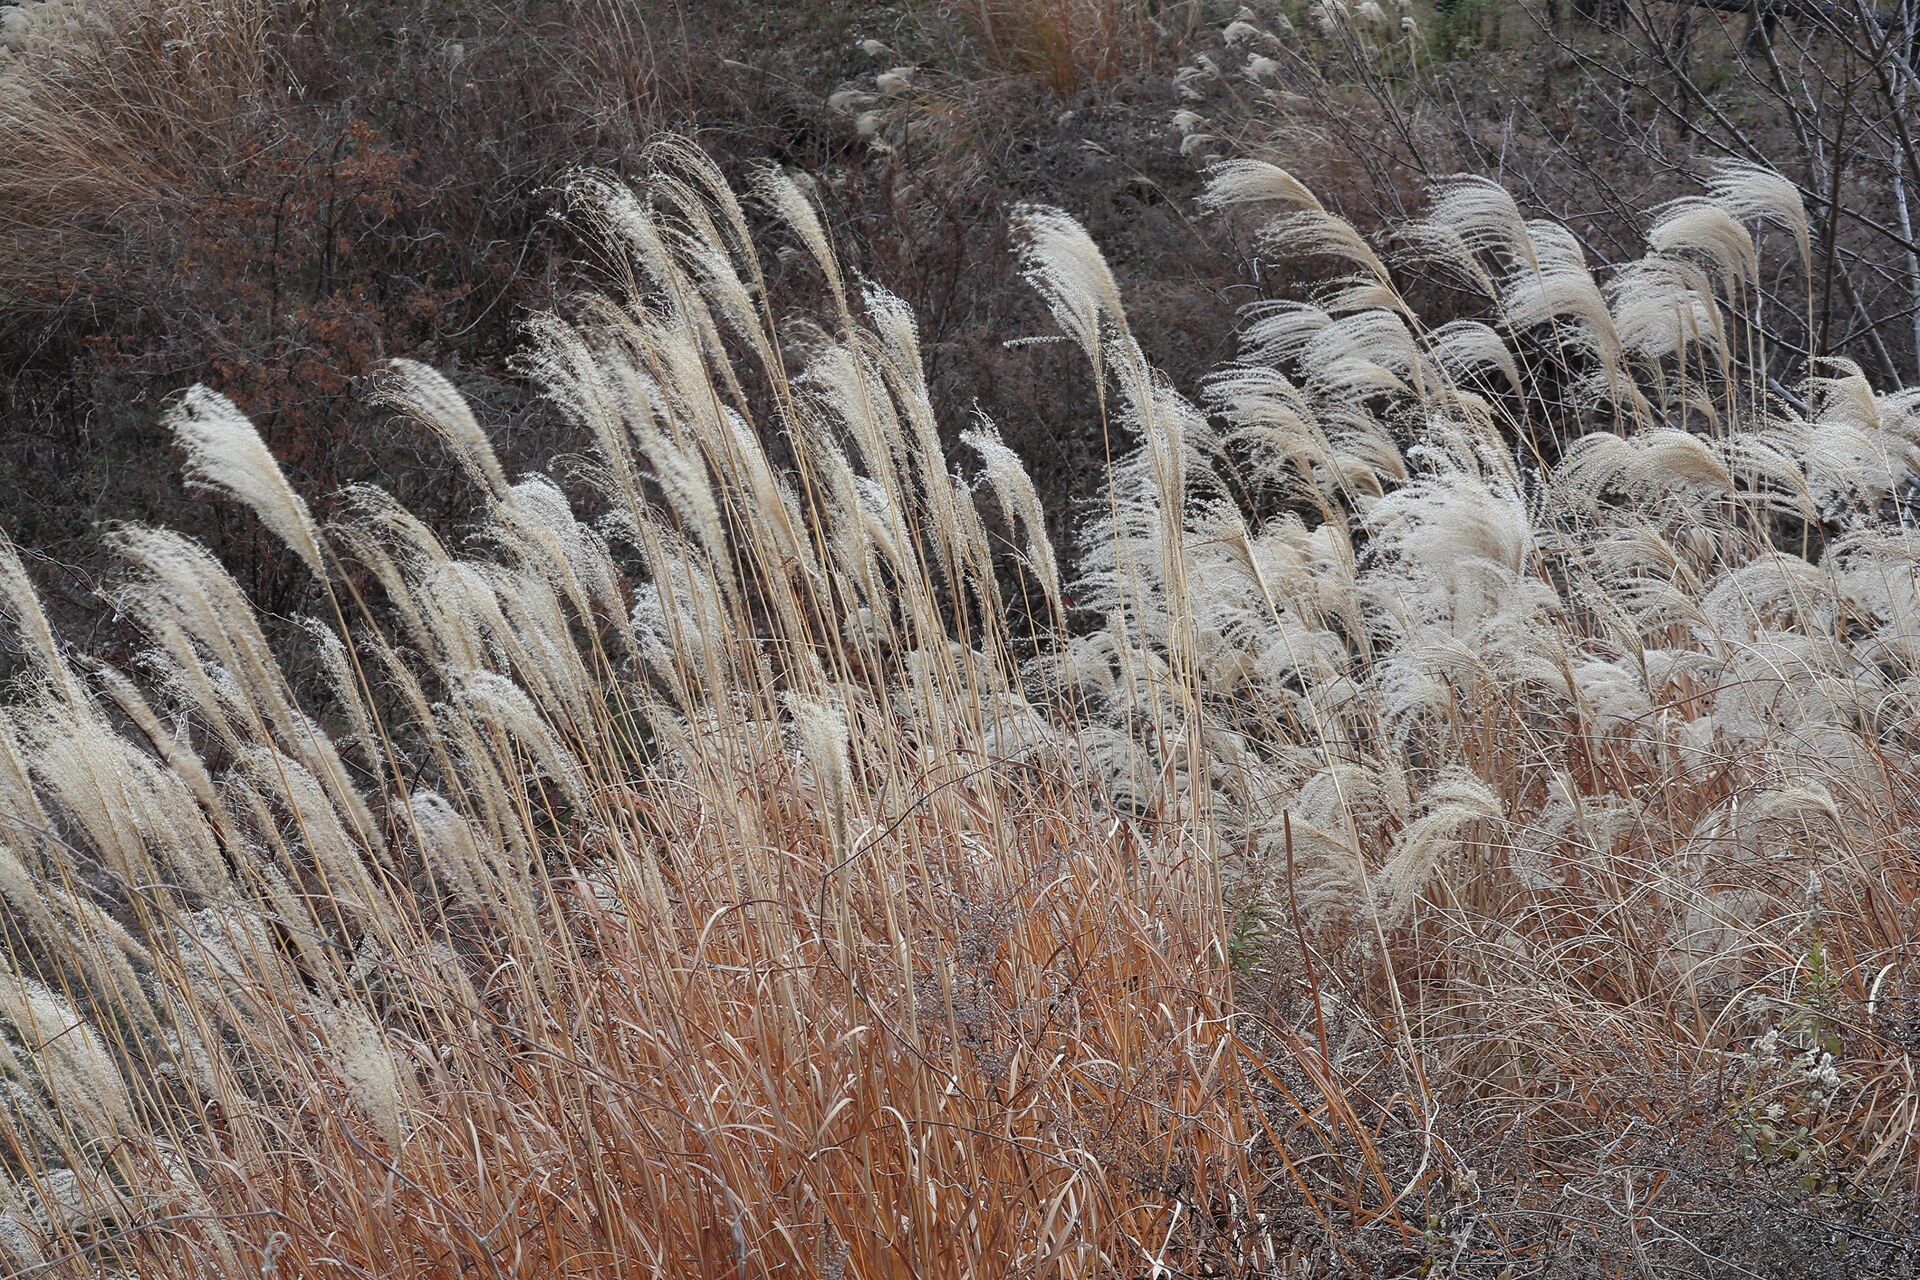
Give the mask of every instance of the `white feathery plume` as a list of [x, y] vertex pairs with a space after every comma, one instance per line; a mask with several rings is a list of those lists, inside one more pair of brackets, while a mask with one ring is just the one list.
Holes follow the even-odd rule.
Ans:
[[1774, 824], [1805, 829], [1811, 822], [1835, 829], [1843, 827], [1843, 815], [1832, 793], [1826, 785], [1817, 779], [1801, 779], [1770, 789], [1740, 807], [1739, 818], [1749, 834], [1766, 825]]
[[1447, 771], [1429, 785], [1423, 796], [1425, 812], [1405, 828], [1392, 853], [1374, 880], [1374, 887], [1381, 900], [1384, 919], [1395, 924], [1405, 920], [1425, 887], [1461, 847], [1463, 835], [1478, 824], [1497, 822], [1505, 817], [1505, 808], [1498, 793], [1484, 781], [1461, 768]]
[[1574, 322], [1574, 345], [1583, 346], [1609, 366], [1617, 361], [1621, 344], [1601, 290], [1582, 264], [1547, 260], [1544, 254], [1541, 267], [1514, 272], [1507, 282], [1501, 301], [1508, 325], [1520, 330], [1564, 320]]
[[1314, 193], [1290, 173], [1270, 163], [1249, 159], [1230, 159], [1216, 162], [1208, 167], [1206, 187], [1199, 201], [1202, 210], [1217, 211], [1245, 204], [1275, 202], [1317, 212], [1325, 212], [1322, 204]]
[[619, 376], [620, 361], [602, 360], [579, 329], [552, 315], [535, 315], [526, 323], [527, 344], [519, 358], [519, 367], [540, 387], [542, 395], [574, 422], [592, 433], [608, 462], [617, 466], [628, 454], [628, 422], [635, 408], [632, 381], [623, 384]]
[[[41, 1232], [34, 1224], [35, 1212], [28, 1207], [25, 1197], [15, 1195], [8, 1184], [0, 1183], [0, 1261], [18, 1269], [13, 1273], [24, 1275], [48, 1266], [47, 1254], [40, 1241]], [[27, 7], [11, 7], [0, 14], [0, 48], [7, 47], [13, 38], [8, 21], [12, 16], [54, 6], [41, 4]]]
[[1312, 19], [1317, 29], [1325, 36], [1332, 36], [1342, 29], [1350, 16], [1350, 10], [1346, 0], [1312, 0]]
[[701, 239], [718, 250], [729, 251], [750, 269], [757, 269], [752, 238], [739, 199], [714, 159], [690, 140], [677, 136], [658, 137], [649, 149], [656, 166], [650, 177], [649, 188], [672, 202], [683, 217], [696, 228]]
[[222, 492], [253, 510], [267, 527], [306, 562], [317, 577], [325, 578], [324, 566], [312, 519], [304, 500], [294, 492], [253, 425], [228, 398], [200, 384], [189, 390], [166, 416], [165, 424], [186, 451], [188, 483]]
[[1797, 448], [1807, 433], [1806, 425], [1781, 418], [1765, 429], [1738, 430], [1723, 445], [1730, 470], [1739, 478], [1747, 493], [1758, 497], [1766, 506], [1815, 522], [1826, 515], [1807, 477]]
[[0, 612], [9, 615], [24, 644], [26, 653], [46, 677], [53, 681], [69, 700], [79, 696], [71, 672], [14, 543], [0, 534]]
[[1475, 477], [1458, 472], [1417, 478], [1372, 503], [1364, 518], [1376, 564], [1372, 574], [1385, 585], [1385, 593], [1416, 617], [1449, 618], [1460, 624], [1479, 620], [1514, 600], [1535, 544], [1525, 506], [1517, 494], [1496, 489]]
[[313, 1014], [323, 1029], [336, 1066], [354, 1107], [373, 1125], [392, 1151], [398, 1152], [404, 1142], [403, 1095], [399, 1073], [380, 1023], [356, 1003], [316, 1005]]
[[1325, 309], [1313, 304], [1287, 300], [1276, 300], [1252, 304], [1243, 310], [1241, 331], [1238, 336], [1241, 360], [1250, 364], [1278, 365], [1298, 360], [1314, 337], [1334, 320]]
[[1394, 300], [1397, 310], [1405, 311], [1406, 305], [1392, 287], [1390, 272], [1373, 247], [1351, 223], [1335, 214], [1316, 208], [1280, 214], [1261, 227], [1258, 237], [1262, 246], [1279, 253], [1335, 257], [1359, 267], [1381, 291], [1377, 296]]
[[151, 703], [126, 675], [108, 666], [101, 666], [91, 675], [121, 712], [140, 732], [168, 769], [188, 785], [208, 823], [228, 846], [238, 843], [230, 819], [213, 786], [213, 775], [181, 732], [162, 724]]
[[374, 576], [401, 620], [405, 635], [418, 644], [431, 644], [431, 631], [414, 604], [412, 584], [430, 565], [446, 563], [452, 558], [436, 536], [384, 491], [369, 485], [349, 485], [340, 493], [347, 518], [330, 526], [332, 534], [344, 547], [351, 559]]
[[1409, 314], [1404, 301], [1391, 285], [1370, 274], [1358, 274], [1331, 281], [1316, 293], [1321, 305], [1331, 314], [1342, 315], [1347, 313], [1385, 310]]
[[[32, 782], [28, 760], [31, 745], [29, 727], [34, 717], [24, 717], [12, 708], [0, 707], [0, 814], [12, 815], [14, 824], [27, 824], [38, 832], [52, 829]], [[21, 841], [23, 848], [30, 850], [37, 841], [21, 830], [8, 830], [7, 837]]]
[[0, 1017], [16, 1031], [30, 1054], [34, 1068], [56, 1112], [69, 1118], [77, 1131], [95, 1139], [120, 1132], [133, 1116], [126, 1083], [95, 1026], [73, 1009], [69, 1001], [37, 979], [0, 965]]
[[30, 869], [10, 840], [0, 843], [0, 901], [4, 901], [16, 921], [24, 921], [47, 942], [55, 941], [58, 935], [53, 932], [57, 927], [37, 877]]
[[1564, 224], [1550, 219], [1528, 219], [1523, 226], [1531, 248], [1530, 258], [1536, 269], [1549, 271], [1559, 269], [1587, 271], [1585, 247], [1574, 232]]
[[1335, 446], [1322, 427], [1306, 395], [1281, 372], [1258, 365], [1226, 366], [1209, 375], [1202, 387], [1205, 402], [1229, 423], [1226, 444], [1244, 447], [1249, 455], [1249, 478], [1259, 483], [1276, 485], [1284, 492], [1304, 491], [1330, 515], [1328, 490], [1335, 487], [1340, 474]]
[[1205, 92], [1203, 86], [1206, 81], [1220, 79], [1219, 67], [1203, 54], [1192, 63], [1182, 67], [1175, 73], [1173, 82], [1177, 96], [1184, 101], [1198, 101], [1204, 98]]
[[1820, 615], [1831, 610], [1833, 583], [1821, 570], [1796, 554], [1776, 550], [1763, 552], [1720, 575], [1710, 586], [1698, 605], [1714, 640], [1724, 645], [1754, 644], [1762, 634], [1782, 627], [1803, 630], [1815, 629]]
[[1518, 365], [1511, 348], [1496, 330], [1482, 322], [1470, 319], [1459, 319], [1443, 324], [1425, 335], [1424, 343], [1426, 354], [1436, 362], [1449, 378], [1457, 382], [1479, 369], [1489, 368], [1501, 374], [1510, 388], [1518, 392], [1523, 386]]
[[844, 321], [850, 322], [846, 293], [837, 256], [820, 218], [813, 193], [802, 187], [802, 180], [786, 170], [767, 165], [759, 171], [754, 184], [755, 191], [787, 226], [798, 235], [816, 264], [827, 279], [831, 293]]
[[125, 884], [158, 885], [169, 879], [156, 871], [143, 825], [142, 779], [127, 772], [123, 742], [100, 716], [77, 714], [63, 707], [46, 706], [35, 720], [22, 720], [25, 753], [41, 795], [83, 835], [89, 848]]
[[1333, 397], [1362, 401], [1379, 393], [1420, 392], [1421, 356], [1404, 318], [1392, 310], [1371, 309], [1337, 317], [1319, 328], [1307, 340], [1301, 355], [1311, 385], [1323, 389]]
[[427, 789], [418, 789], [409, 796], [410, 815], [420, 837], [423, 852], [436, 873], [451, 890], [458, 901], [469, 907], [484, 907], [493, 897], [494, 876], [490, 861], [481, 853], [480, 840], [472, 825], [442, 795]]
[[1624, 266], [1610, 278], [1603, 292], [1610, 302], [1614, 322], [1622, 344], [1631, 352], [1656, 358], [1681, 354], [1690, 346], [1700, 346], [1712, 354], [1724, 374], [1731, 354], [1722, 315], [1703, 270], [1688, 261], [1653, 253]]
[[504, 569], [494, 564], [482, 564], [478, 572], [488, 583], [494, 608], [484, 614], [486, 625], [504, 624], [493, 639], [513, 671], [554, 722], [563, 726], [589, 750], [597, 743], [595, 685], [560, 598], [544, 578], [532, 571]]
[[[305, 938], [315, 926], [310, 914], [301, 908], [262, 911], [231, 904], [216, 904], [187, 913], [171, 930], [172, 954], [177, 957], [183, 979], [181, 995], [215, 1015], [210, 1020], [240, 1024], [271, 1021], [285, 1015], [274, 1003], [277, 994], [299, 989], [303, 983], [296, 965], [282, 950], [268, 924], [276, 923]], [[195, 1036], [200, 1054], [208, 1053], [208, 1041]], [[176, 1008], [174, 1021], [178, 1027], [188, 1010]], [[271, 889], [264, 896], [270, 901], [279, 896]]]
[[1670, 429], [1658, 429], [1635, 437], [1636, 462], [1623, 479], [1629, 490], [1680, 485], [1696, 486], [1716, 494], [1731, 493], [1734, 486], [1728, 467], [1706, 442], [1689, 433]]
[[[580, 763], [558, 738], [524, 688], [507, 677], [487, 671], [451, 672], [460, 704], [480, 722], [500, 728], [527, 750], [550, 779], [562, 786], [578, 809], [587, 807]], [[511, 773], [517, 777], [521, 771], [515, 768]]]
[[426, 364], [406, 359], [392, 359], [388, 366], [388, 375], [376, 385], [383, 401], [432, 429], [442, 439], [469, 477], [495, 500], [504, 500], [508, 490], [506, 478], [491, 444], [475, 418], [466, 399], [445, 376]]
[[355, 483], [341, 490], [345, 508], [355, 524], [363, 527], [370, 536], [371, 545], [385, 549], [399, 565], [413, 572], [422, 572], [432, 565], [450, 562], [453, 556], [436, 534], [390, 494], [376, 486]]
[[79, 890], [48, 884], [47, 899], [65, 922], [60, 932], [45, 939], [52, 946], [74, 949], [74, 969], [83, 974], [95, 994], [89, 1005], [89, 1016], [97, 1023], [104, 1019], [137, 1025], [145, 1034], [157, 1031], [161, 1025], [152, 996], [155, 955], [128, 928]]
[[1623, 662], [1591, 658], [1575, 662], [1572, 666], [1573, 685], [1583, 706], [1584, 718], [1601, 734], [1610, 734], [1624, 726], [1646, 724], [1654, 713], [1653, 701], [1640, 675]]
[[380, 750], [380, 743], [366, 705], [361, 697], [359, 680], [353, 670], [347, 649], [333, 628], [318, 619], [309, 617], [300, 619], [299, 624], [312, 646], [335, 702], [346, 715], [354, 738], [365, 752], [376, 756]]
[[1718, 163], [1707, 176], [1710, 196], [1735, 217], [1755, 220], [1784, 228], [1794, 236], [1804, 271], [1811, 276], [1811, 252], [1809, 220], [1798, 186], [1776, 171], [1748, 161], [1729, 159]]
[[1106, 367], [1105, 341], [1109, 327], [1121, 327], [1125, 320], [1118, 287], [1103, 255], [1081, 225], [1065, 212], [1048, 206], [1022, 205], [1015, 212], [1015, 225], [1021, 241], [1020, 260], [1023, 273], [1048, 306], [1060, 326], [1081, 347], [1098, 376]]
[[848, 724], [844, 702], [833, 698], [790, 692], [782, 695], [802, 757], [811, 772], [814, 785], [828, 805], [836, 845], [844, 847], [854, 800]]
[[1256, 84], [1278, 82], [1282, 69], [1281, 64], [1274, 58], [1261, 54], [1254, 54], [1248, 58], [1245, 68], [1245, 73], [1248, 79]]
[[269, 834], [296, 842], [289, 847], [306, 855], [302, 862], [310, 861], [326, 874], [329, 892], [354, 900], [362, 909], [372, 909], [379, 900], [365, 862], [368, 854], [384, 854], [383, 850], [370, 848], [348, 828], [360, 815], [341, 815], [318, 778], [298, 761], [270, 747], [260, 746], [247, 751], [240, 762], [245, 778], [256, 795], [277, 797], [292, 821], [285, 834], [275, 830]]
[[612, 560], [605, 538], [576, 518], [564, 492], [549, 478], [531, 474], [512, 487], [511, 501], [498, 507], [488, 533], [499, 537], [519, 564], [542, 577], [549, 587], [565, 596], [583, 624], [593, 625], [596, 605], [607, 617], [620, 618], [625, 608], [618, 568]]
[[584, 216], [599, 230], [599, 238], [607, 244], [624, 246], [656, 287], [669, 290], [677, 275], [652, 214], [638, 199], [631, 184], [613, 175], [585, 169], [570, 175], [563, 192], [568, 213]]
[[717, 569], [724, 571], [730, 564], [720, 508], [706, 464], [698, 454], [658, 429], [650, 418], [637, 424], [637, 444], [653, 468], [652, 478], [658, 482], [673, 511], [699, 539]]
[[1188, 157], [1218, 142], [1218, 138], [1213, 134], [1194, 132], [1183, 135], [1179, 144], [1179, 153], [1184, 157]]
[[1727, 465], [1704, 440], [1685, 432], [1662, 428], [1629, 438], [1602, 431], [1588, 434], [1567, 447], [1553, 473], [1550, 489], [1556, 501], [1575, 511], [1591, 514], [1607, 492], [1617, 492], [1642, 503], [1673, 487], [1693, 486], [1717, 494], [1731, 493], [1735, 483]]
[[1663, 254], [1694, 253], [1706, 258], [1718, 269], [1725, 292], [1731, 296], [1738, 285], [1757, 280], [1758, 262], [1751, 234], [1719, 203], [1705, 198], [1689, 197], [1673, 201], [1663, 207], [1646, 237], [1653, 251]]
[[290, 733], [297, 722], [286, 696], [285, 682], [248, 601], [230, 575], [206, 547], [172, 530], [134, 526], [116, 530], [109, 541], [113, 550], [137, 574], [119, 592], [118, 603], [148, 631], [163, 631], [170, 623], [182, 629], [211, 659], [244, 685], [244, 693], [275, 726]]
[[1428, 213], [1414, 225], [1425, 230], [1446, 232], [1472, 251], [1497, 254], [1509, 264], [1532, 261], [1535, 249], [1525, 219], [1507, 188], [1481, 175], [1461, 174], [1441, 178], [1431, 189]]
[[960, 436], [987, 465], [987, 480], [1010, 522], [1018, 519], [1027, 538], [1027, 562], [1041, 583], [1048, 604], [1060, 613], [1060, 564], [1054, 560], [1054, 546], [1046, 533], [1046, 513], [1041, 505], [1041, 498], [1018, 454], [1007, 447], [992, 422], [982, 418], [974, 429]]

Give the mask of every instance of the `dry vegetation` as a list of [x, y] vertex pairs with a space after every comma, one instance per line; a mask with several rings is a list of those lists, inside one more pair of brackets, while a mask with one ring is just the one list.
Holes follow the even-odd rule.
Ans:
[[[188, 516], [205, 495], [260, 553], [250, 587], [205, 543], [153, 522], [113, 530], [112, 644], [86, 647], [46, 608], [21, 548], [0, 542], [0, 604], [13, 676], [0, 732], [0, 1267], [10, 1276], [598, 1276], [1911, 1275], [1920, 1189], [1920, 740], [1919, 398], [1808, 350], [1841, 255], [1799, 181], [1744, 158], [1703, 162], [1686, 197], [1643, 211], [1634, 256], [1599, 268], [1579, 234], [1476, 175], [1369, 184], [1369, 237], [1286, 168], [1238, 155], [1208, 165], [1194, 232], [1242, 246], [1269, 288], [1238, 316], [1237, 352], [1191, 380], [1159, 373], [1096, 239], [1067, 211], [1017, 204], [1002, 243], [1049, 323], [991, 359], [1079, 364], [1076, 435], [1103, 477], [1075, 523], [984, 416], [956, 417], [932, 378], [942, 344], [905, 301], [843, 267], [828, 216], [858, 201], [858, 165], [826, 185], [764, 163], [732, 182], [707, 150], [659, 139], [550, 192], [601, 281], [528, 320], [515, 367], [541, 405], [478, 406], [431, 364], [364, 350], [375, 416], [410, 443], [405, 473], [307, 499], [234, 397], [197, 385], [164, 412]], [[92, 217], [117, 200], [209, 198], [200, 133], [145, 134], [191, 86], [153, 72], [108, 130], [32, 81], [83, 85], [85, 35], [51, 27], [55, 61], [0, 63], [0, 109], [43, 124], [0, 184], [95, 183], [61, 210], [13, 214], [10, 286], [86, 278], [123, 260]], [[985, 182], [974, 87], [889, 69], [835, 103], [859, 163]], [[1198, 7], [1038, 2], [962, 11], [989, 56], [1031, 66], [1034, 24], [1092, 22], [1040, 76], [1056, 86], [1154, 73], [1121, 22], [1178, 46]], [[420, 173], [368, 122], [324, 172], [246, 152], [368, 262]], [[1196, 60], [1172, 78], [1254, 150], [1319, 110], [1273, 93], [1281, 38], [1246, 15], [1220, 32], [1254, 88]], [[182, 1], [112, 55], [222, 80], [196, 107], [226, 149], [255, 76], [187, 56], [199, 21], [256, 19]], [[524, 475], [497, 443], [536, 412], [571, 452]], [[126, 174], [89, 149], [90, 130], [155, 154]], [[351, 368], [282, 372], [349, 399]], [[580, 6], [578, 30], [615, 31], [624, 9]], [[1197, 113], [1168, 132], [1229, 149]], [[312, 287], [303, 306], [353, 308], [353, 293]], [[931, 195], [890, 225], [924, 235]]]
[[949, 7], [957, 11], [980, 40], [988, 55], [1004, 65], [1034, 71], [1054, 92], [1067, 95], [1088, 84], [1109, 80], [1164, 61], [1203, 27], [1204, 11], [1198, 0], [953, 0]]

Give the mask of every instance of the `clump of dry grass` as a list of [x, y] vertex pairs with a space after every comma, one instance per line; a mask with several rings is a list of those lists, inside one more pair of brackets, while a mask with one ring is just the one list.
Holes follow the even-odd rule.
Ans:
[[114, 0], [44, 0], [10, 9], [0, 31], [0, 131], [8, 139], [0, 180], [0, 303], [11, 308], [55, 305], [65, 300], [60, 291], [89, 276], [156, 220], [179, 216], [206, 189], [207, 173], [220, 171], [240, 119], [269, 85], [268, 25], [280, 7], [268, 0], [174, 0], [137, 4]]
[[[28, 1273], [234, 1274], [1176, 1274], [1630, 1260], [1649, 1273], [1759, 1255], [1700, 1216], [1711, 1170], [1742, 1167], [1758, 1203], [1798, 1181], [1796, 1212], [1875, 1212], [1912, 1193], [1915, 1094], [1899, 1010], [1914, 1007], [1914, 541], [1906, 525], [1920, 449], [1914, 402], [1836, 366], [1788, 402], [1768, 392], [1752, 303], [1759, 219], [1800, 240], [1803, 221], [1762, 173], [1735, 172], [1655, 220], [1646, 258], [1600, 281], [1559, 227], [1524, 220], [1490, 183], [1449, 182], [1407, 243], [1483, 287], [1485, 317], [1424, 327], [1383, 252], [1278, 170], [1224, 166], [1210, 198], [1275, 250], [1342, 264], [1317, 297], [1254, 307], [1241, 354], [1188, 401], [1153, 371], [1092, 239], [1059, 210], [1022, 210], [1027, 275], [1095, 371], [1117, 458], [1072, 573], [1061, 572], [1020, 462], [981, 424], [977, 482], [955, 474], [930, 407], [911, 312], [884, 291], [851, 294], [805, 187], [767, 170], [749, 197], [821, 275], [818, 320], [775, 323], [744, 204], [699, 151], [667, 145], [643, 190], [582, 174], [566, 203], [631, 288], [533, 325], [525, 369], [592, 444], [577, 466], [605, 511], [588, 523], [548, 478], [509, 479], [477, 421], [439, 374], [401, 363], [383, 391], [444, 443], [484, 503], [462, 552], [377, 489], [355, 489], [322, 529], [231, 406], [195, 392], [174, 419], [196, 479], [249, 506], [325, 583], [334, 616], [307, 622], [326, 696], [303, 704], [240, 590], [206, 551], [164, 530], [122, 530], [122, 610], [151, 641], [140, 679], [71, 656], [44, 618], [15, 556], [0, 558], [0, 592], [27, 674], [0, 724], [0, 893], [6, 897], [0, 1243]], [[995, 548], [975, 499], [991, 491], [1018, 545]], [[1563, 388], [1551, 423], [1513, 389], [1537, 378]]]
[[[528, 366], [595, 445], [590, 469], [610, 514], [592, 526], [542, 477], [510, 483], [459, 397], [429, 369], [397, 366], [387, 396], [443, 437], [487, 500], [473, 554], [458, 555], [378, 490], [353, 492], [340, 525], [319, 529], [232, 405], [197, 390], [173, 418], [198, 480], [249, 506], [343, 602], [333, 623], [312, 622], [326, 705], [301, 706], [240, 591], [205, 551], [161, 530], [125, 530], [122, 607], [152, 641], [143, 679], [76, 663], [53, 636], [11, 551], [5, 598], [32, 668], [5, 720], [5, 1120], [4, 1248], [23, 1273], [215, 1274], [981, 1274], [1010, 1266], [1089, 1275], [1274, 1245], [1227, 1240], [1214, 1220], [1246, 1211], [1252, 1178], [1210, 858], [1194, 828], [1120, 821], [1081, 785], [1067, 729], [1025, 700], [982, 523], [937, 443], [908, 311], [884, 294], [847, 298], [806, 194], [771, 172], [757, 194], [820, 260], [832, 302], [797, 377], [769, 318], [740, 204], [702, 155], [667, 154], [645, 205], [613, 181], [583, 176], [569, 192], [574, 214], [631, 267], [633, 294], [538, 326]], [[776, 469], [753, 419], [760, 404], [791, 443], [795, 469]], [[994, 484], [1024, 494], [1018, 460], [994, 456]]]
[[957, 13], [998, 63], [1040, 76], [1055, 92], [1063, 95], [1155, 64], [1185, 36], [1200, 27], [1202, 6], [1189, 0], [964, 0], [950, 0], [946, 7]]
[[[1264, 211], [1252, 234], [1263, 246], [1338, 263], [1313, 300], [1261, 303], [1248, 312], [1242, 356], [1203, 387], [1206, 415], [1125, 377], [1116, 416], [1142, 440], [1088, 525], [1078, 593], [1107, 626], [1066, 646], [1063, 680], [1097, 724], [1113, 792], [1162, 812], [1169, 776], [1231, 857], [1222, 869], [1312, 1017], [1377, 1028], [1345, 1068], [1396, 1054], [1427, 1115], [1456, 1114], [1469, 1132], [1524, 1134], [1523, 1175], [1594, 1195], [1593, 1219], [1632, 1236], [1632, 1188], [1591, 1170], [1644, 1124], [1741, 1152], [1755, 1197], [1784, 1169], [1831, 1203], [1902, 1205], [1913, 1190], [1911, 1042], [1884, 1011], [1913, 949], [1913, 539], [1909, 519], [1920, 441], [1911, 394], [1881, 394], [1842, 361], [1785, 396], [1770, 390], [1757, 320], [1756, 222], [1805, 245], [1806, 216], [1764, 172], [1728, 170], [1705, 196], [1660, 211], [1643, 258], [1598, 281], [1563, 228], [1520, 218], [1504, 192], [1474, 179], [1446, 183], [1405, 243], [1483, 289], [1486, 315], [1426, 330], [1377, 250], [1284, 173], [1247, 161], [1217, 168], [1212, 204]], [[1137, 359], [1121, 321], [1102, 334], [1099, 359], [1117, 374]], [[1078, 337], [1103, 290], [1090, 279], [1058, 311]], [[1677, 1206], [1704, 1165], [1664, 1171]]]

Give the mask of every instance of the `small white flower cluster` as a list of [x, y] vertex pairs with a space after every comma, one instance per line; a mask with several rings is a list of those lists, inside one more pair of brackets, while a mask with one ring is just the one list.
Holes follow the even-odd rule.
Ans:
[[1818, 1107], [1825, 1107], [1841, 1087], [1842, 1079], [1831, 1053], [1809, 1049], [1793, 1059], [1791, 1065], [1812, 1086], [1808, 1092], [1809, 1102]]
[[[1762, 1071], [1785, 1067], [1805, 1089], [1804, 1096], [1809, 1108], [1819, 1110], [1829, 1106], [1845, 1082], [1832, 1053], [1815, 1044], [1800, 1043], [1797, 1036], [1791, 1042], [1783, 1037], [1781, 1029], [1776, 1025], [1756, 1040], [1748, 1052], [1739, 1056], [1743, 1061]], [[1775, 1102], [1764, 1113], [1770, 1121], [1778, 1122], [1786, 1117], [1787, 1111], [1783, 1103]]]

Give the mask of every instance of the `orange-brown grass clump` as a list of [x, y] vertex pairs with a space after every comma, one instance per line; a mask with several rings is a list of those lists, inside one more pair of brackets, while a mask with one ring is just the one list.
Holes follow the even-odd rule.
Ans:
[[1056, 93], [1064, 95], [1156, 64], [1184, 38], [1199, 29], [1204, 11], [1194, 0], [991, 0], [944, 0], [944, 6], [958, 15], [981, 42], [988, 54], [1003, 66], [1034, 74]]

